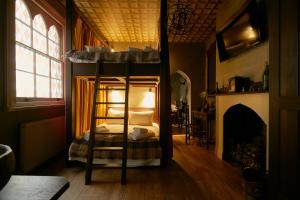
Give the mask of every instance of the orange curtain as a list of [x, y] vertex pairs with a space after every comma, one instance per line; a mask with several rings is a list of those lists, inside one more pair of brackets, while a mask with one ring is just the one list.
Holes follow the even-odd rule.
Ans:
[[74, 39], [73, 43], [75, 51], [76, 50], [84, 50], [84, 45], [95, 46], [100, 46], [102, 45], [101, 41], [96, 38], [95, 34], [87, 25], [80, 17], [77, 17], [75, 24], [74, 33]]
[[[93, 104], [94, 85], [94, 81], [90, 81], [86, 79], [80, 77], [76, 77], [75, 80], [75, 131], [75, 135], [77, 139], [82, 138], [84, 132], [90, 129], [91, 115]], [[97, 116], [105, 116], [106, 114], [106, 105], [99, 105], [101, 106], [97, 106], [97, 111], [96, 109]], [[101, 90], [98, 94], [97, 101], [106, 101], [106, 92]], [[96, 121], [97, 125], [104, 122], [103, 120], [98, 120]], [[103, 88], [106, 86], [100, 86]]]
[[[99, 116], [106, 116], [107, 112], [107, 105], [105, 104], [98, 104], [97, 106], [96, 115]], [[103, 90], [99, 92], [97, 98], [97, 102], [106, 102], [107, 100], [107, 95], [106, 91], [103, 91]], [[96, 122], [97, 126], [98, 125], [104, 122], [106, 120], [100, 119], [99, 118]], [[100, 87], [98, 88], [104, 89], [105, 87], [104, 85], [100, 85]], [[94, 87], [94, 84], [93, 85]]]
[[83, 36], [83, 31], [82, 33], [83, 25], [83, 21], [78, 17], [75, 24], [74, 31], [74, 37], [73, 41], [75, 50], [82, 50], [84, 49]]

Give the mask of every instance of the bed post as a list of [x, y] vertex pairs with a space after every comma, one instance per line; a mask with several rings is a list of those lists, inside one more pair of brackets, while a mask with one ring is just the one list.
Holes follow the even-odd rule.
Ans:
[[167, 4], [167, 0], [161, 0], [160, 19], [160, 42], [161, 50], [160, 55], [161, 59], [161, 63], [160, 78], [161, 76], [160, 85], [160, 140], [162, 148], [162, 166], [166, 166], [172, 158], [173, 151], [172, 136], [170, 122], [170, 77], [169, 54], [168, 40], [167, 25], [168, 21], [167, 14], [168, 5]]
[[[68, 165], [68, 150], [73, 138], [72, 132], [73, 128], [72, 123], [73, 114], [72, 107], [72, 63], [67, 60], [66, 59], [65, 66], [65, 114], [66, 134], [66, 143], [67, 141], [66, 150], [66, 154], [65, 159], [66, 157], [66, 162]], [[72, 46], [73, 36], [72, 31], [73, 33], [73, 0], [66, 0], [66, 51], [72, 50]]]

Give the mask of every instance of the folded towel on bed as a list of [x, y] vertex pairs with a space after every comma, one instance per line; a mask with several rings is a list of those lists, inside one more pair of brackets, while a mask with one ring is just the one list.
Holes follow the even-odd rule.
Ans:
[[96, 127], [96, 131], [97, 133], [102, 132], [109, 132], [109, 128], [108, 130], [105, 126], [98, 126], [100, 127]]
[[[102, 133], [109, 132], [109, 128], [108, 130], [105, 126], [98, 126], [100, 127], [96, 127], [96, 132], [99, 133], [104, 132]], [[84, 139], [87, 140], [89, 140], [90, 130], [86, 131], [85, 131], [84, 135]]]
[[133, 130], [133, 132], [129, 133], [128, 137], [130, 138], [128, 139], [134, 140], [138, 140], [147, 138], [152, 137], [155, 135], [154, 132], [147, 130], [149, 129], [144, 128], [134, 127]]

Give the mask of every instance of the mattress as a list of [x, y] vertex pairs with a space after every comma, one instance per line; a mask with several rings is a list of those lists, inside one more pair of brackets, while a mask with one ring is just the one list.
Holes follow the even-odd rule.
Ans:
[[130, 61], [134, 63], [159, 63], [160, 61], [159, 51], [152, 49], [143, 50], [139, 49], [129, 49], [128, 51], [114, 52], [109, 51], [105, 49], [101, 48], [100, 49], [94, 48], [93, 50], [75, 51], [71, 51], [66, 54], [66, 56], [71, 62], [76, 63], [95, 63], [99, 60], [101, 59], [102, 61], [111, 62], [117, 62], [117, 63]]
[[[161, 157], [161, 148], [159, 142], [159, 129], [157, 125], [153, 123], [153, 126], [144, 126], [128, 125], [128, 133], [130, 134], [135, 127], [147, 128], [149, 132], [153, 132], [155, 136], [144, 138], [145, 139], [134, 140], [128, 139], [128, 143], [127, 154], [128, 160], [132, 163], [140, 163], [136, 166], [145, 165], [156, 165], [160, 163], [156, 161], [158, 161]], [[95, 146], [107, 147], [112, 146], [122, 146], [122, 135], [117, 135], [112, 133], [123, 132], [123, 125], [117, 124], [102, 124], [97, 127], [105, 127], [109, 130], [106, 134], [108, 135], [97, 135], [95, 139]], [[88, 142], [89, 132], [86, 132], [83, 138], [78, 140], [74, 140], [71, 144], [69, 150], [69, 160], [75, 160], [83, 162], [87, 162], [86, 161], [88, 146]], [[122, 151], [95, 151], [94, 154], [94, 163], [106, 164], [115, 162], [116, 164], [122, 157]]]

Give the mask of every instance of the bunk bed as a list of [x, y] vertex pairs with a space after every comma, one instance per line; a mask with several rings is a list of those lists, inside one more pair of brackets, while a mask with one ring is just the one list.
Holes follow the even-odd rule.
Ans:
[[[101, 74], [107, 78], [103, 78], [103, 85], [112, 90], [120, 88], [123, 84], [120, 80], [112, 77], [122, 77], [126, 72], [126, 67], [130, 62], [130, 82], [135, 81], [135, 84], [139, 83], [139, 86], [149, 87], [149, 81], [154, 85], [158, 85], [160, 73], [160, 64], [159, 53], [153, 50], [145, 52], [139, 51], [138, 53], [135, 48], [134, 52], [111, 52], [99, 53], [103, 56]], [[129, 107], [129, 115], [128, 136], [129, 136], [127, 152], [128, 152], [128, 160], [127, 167], [148, 166], [159, 166], [162, 153], [159, 141], [159, 125], [152, 120], [155, 108], [133, 108]], [[87, 55], [87, 51], [69, 53], [69, 58], [73, 71], [73, 77], [93, 77], [95, 74], [97, 59], [94, 52], [92, 52], [93, 56], [84, 56], [91, 59], [85, 59], [77, 54], [80, 53]], [[108, 119], [96, 127], [101, 131], [108, 132], [107, 136], [96, 137], [96, 146], [119, 146], [122, 142], [122, 136], [108, 133], [118, 133], [122, 132], [123, 126], [123, 120]], [[73, 160], [77, 161], [86, 162], [87, 158], [89, 131], [85, 131], [82, 138], [72, 141], [69, 150], [69, 160]], [[120, 166], [122, 156], [122, 152], [110, 152], [105, 151], [94, 153], [94, 164], [104, 164], [107, 166]], [[124, 115], [124, 110], [121, 112], [119, 107], [113, 107], [105, 109], [109, 112], [105, 112], [105, 116]], [[122, 60], [116, 59], [116, 57], [122, 57]], [[143, 137], [145, 130], [148, 130]], [[148, 84], [143, 83], [147, 81]], [[133, 77], [139, 77], [138, 79]], [[139, 133], [139, 135], [134, 135]]]
[[[138, 164], [133, 162], [131, 166], [150, 165], [155, 165], [159, 164], [165, 166], [170, 160], [172, 156], [172, 136], [171, 136], [169, 119], [170, 111], [170, 90], [169, 77], [170, 73], [169, 64], [168, 43], [166, 22], [167, 18], [167, 0], [161, 0], [160, 46], [159, 59], [154, 62], [143, 62], [143, 60], [134, 61], [131, 59], [124, 59], [108, 60], [101, 58], [101, 73], [103, 76], [114, 77], [120, 77], [127, 73], [129, 79], [135, 77], [159, 77], [159, 109], [158, 113], [159, 119], [156, 134], [154, 132], [154, 137], [150, 137], [143, 140], [128, 140], [128, 146], [141, 147], [145, 149], [152, 150], [154, 156], [151, 157], [152, 161], [147, 163], [147, 155], [148, 156], [152, 154], [147, 151], [138, 155], [133, 151], [132, 156], [133, 160], [142, 160], [146, 161]], [[67, 142], [68, 152], [67, 161], [70, 155], [70, 158], [76, 160], [84, 161], [86, 154], [86, 136], [74, 142], [74, 92], [74, 78], [79, 76], [88, 77], [95, 76], [98, 62], [92, 61], [80, 61], [72, 60], [66, 63], [66, 120]], [[67, 49], [72, 49], [73, 12], [73, 0], [67, 0], [66, 8], [67, 12]], [[112, 163], [111, 158], [118, 159], [123, 156], [119, 154], [101, 154], [95, 155], [96, 159], [93, 161], [101, 163]], [[109, 140], [118, 143], [119, 139], [116, 135]], [[99, 128], [103, 127], [107, 128], [110, 126], [106, 124], [100, 124]], [[102, 142], [100, 145], [105, 145], [105, 139], [101, 138]], [[128, 133], [132, 132], [133, 127], [129, 127]], [[128, 153], [130, 159], [130, 149]], [[155, 162], [157, 158], [160, 162]], [[97, 155], [99, 159], [97, 161]]]

